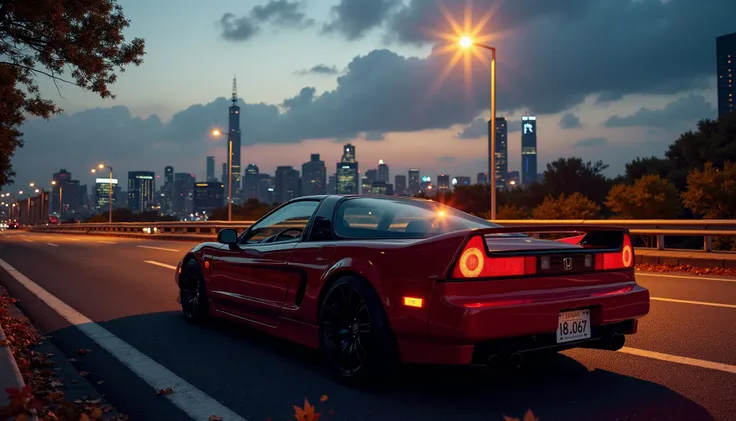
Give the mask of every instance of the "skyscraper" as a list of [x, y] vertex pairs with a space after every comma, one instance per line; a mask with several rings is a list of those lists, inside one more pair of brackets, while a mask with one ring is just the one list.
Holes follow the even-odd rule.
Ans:
[[173, 213], [191, 213], [193, 209], [193, 193], [195, 181], [195, 177], [188, 173], [176, 173], [174, 176]]
[[536, 116], [522, 116], [521, 151], [521, 172], [522, 178], [521, 180], [523, 185], [529, 185], [537, 181], [537, 133]]
[[215, 157], [213, 156], [207, 156], [206, 161], [206, 181], [209, 182], [218, 181], [215, 177]]
[[275, 175], [275, 188], [276, 202], [283, 203], [300, 196], [299, 187], [300, 189], [300, 182], [299, 171], [291, 166], [278, 166]]
[[378, 164], [377, 171], [377, 177], [375, 181], [383, 182], [385, 183], [389, 183], [389, 168], [387, 164], [381, 159], [380, 159]]
[[442, 174], [437, 177], [437, 188], [439, 192], [448, 192], [450, 188], [450, 179], [449, 175]]
[[396, 195], [398, 195], [402, 196], [407, 195], [407, 176], [405, 175], [398, 174], [395, 176], [394, 191]]
[[720, 118], [730, 112], [736, 111], [736, 84], [734, 79], [734, 75], [736, 68], [736, 32], [730, 34], [721, 36], [716, 38], [717, 62], [717, 82], [718, 104], [718, 114]]
[[193, 193], [193, 211], [196, 212], [211, 213], [214, 209], [219, 208], [224, 206], [224, 184], [220, 182], [214, 181], [215, 182], [197, 183], [194, 184]]
[[[504, 189], [506, 186], [506, 177], [508, 170], [508, 146], [507, 141], [508, 131], [507, 122], [504, 117], [497, 117], [495, 125], [496, 134], [495, 155], [495, 167], [496, 185], [497, 189]], [[490, 119], [489, 121], [489, 131], [490, 129]]]
[[[232, 187], [233, 197], [237, 196], [237, 192], [241, 190], [241, 141], [240, 118], [240, 108], [237, 104], [237, 91], [236, 80], [234, 77], [233, 82], [233, 90], [231, 100], [232, 104], [229, 108], [229, 135], [232, 141], [232, 173], [230, 176], [232, 180]], [[230, 140], [225, 137], [227, 142]], [[229, 145], [226, 143], [226, 149]], [[227, 163], [226, 165], [226, 171], [227, 173]], [[228, 189], [227, 184], [225, 189]]]
[[326, 185], [326, 168], [324, 162], [320, 160], [320, 154], [311, 154], [310, 160], [302, 165], [301, 190], [301, 195], [305, 196], [325, 194], [327, 192]]
[[128, 208], [134, 212], [143, 212], [151, 210], [155, 202], [156, 197], [155, 192], [155, 173], [150, 171], [132, 171], [128, 173]]
[[344, 145], [341, 161], [336, 165], [337, 183], [337, 194], [357, 194], [361, 191], [359, 190], [360, 182], [358, 162], [356, 160], [356, 154], [355, 147], [349, 143]]
[[242, 198], [246, 201], [253, 198], [258, 198], [258, 188], [259, 172], [259, 168], [256, 164], [252, 163], [246, 167], [244, 174], [243, 183], [243, 191]]
[[408, 195], [414, 195], [418, 193], [420, 189], [420, 169], [409, 169], [408, 174]]
[[174, 183], [174, 170], [173, 166], [166, 166], [164, 172], [164, 180], [162, 204], [163, 212], [168, 214], [173, 212]]
[[118, 200], [118, 178], [111, 178], [102, 177], [100, 178], [96, 178], [95, 183], [95, 207], [97, 212], [99, 212], [108, 209], [110, 196], [110, 187], [112, 183], [112, 195], [113, 207], [115, 207]]
[[489, 183], [488, 177], [488, 173], [484, 172], [482, 172], [477, 174], [477, 184], [479, 184], [484, 185]]

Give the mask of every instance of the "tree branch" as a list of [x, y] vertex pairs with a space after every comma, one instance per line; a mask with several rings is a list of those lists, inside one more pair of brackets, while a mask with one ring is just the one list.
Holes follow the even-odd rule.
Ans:
[[[86, 88], [76, 83], [59, 77], [53, 74], [30, 67], [15, 63], [10, 62], [0, 61], [0, 64], [3, 64], [24, 69], [38, 74], [44, 75], [52, 79], [55, 84], [59, 81], [78, 87], [87, 89]], [[58, 91], [58, 84], [57, 89]]]

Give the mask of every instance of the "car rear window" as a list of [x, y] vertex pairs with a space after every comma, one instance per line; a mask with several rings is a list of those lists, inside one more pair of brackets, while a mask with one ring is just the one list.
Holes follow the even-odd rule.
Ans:
[[344, 238], [424, 238], [448, 232], [468, 229], [483, 228], [497, 228], [501, 226], [433, 201], [402, 199], [364, 198], [360, 197], [347, 199], [340, 203], [336, 211], [335, 224], [335, 233]]

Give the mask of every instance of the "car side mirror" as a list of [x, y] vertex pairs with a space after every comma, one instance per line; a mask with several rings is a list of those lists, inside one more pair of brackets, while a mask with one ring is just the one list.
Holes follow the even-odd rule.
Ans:
[[217, 237], [217, 241], [222, 244], [233, 245], [237, 244], [237, 239], [238, 235], [236, 230], [228, 228], [226, 228], [219, 231]]

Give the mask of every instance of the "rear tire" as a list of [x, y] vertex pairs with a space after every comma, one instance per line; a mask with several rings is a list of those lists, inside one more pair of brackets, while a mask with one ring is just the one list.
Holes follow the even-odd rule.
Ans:
[[187, 321], [191, 323], [201, 323], [210, 320], [209, 301], [206, 290], [204, 277], [198, 261], [194, 258], [187, 261], [182, 270], [179, 283], [180, 287], [180, 299], [183, 313]]
[[344, 382], [351, 384], [360, 384], [370, 380], [384, 379], [394, 373], [398, 360], [397, 347], [381, 302], [372, 287], [363, 279], [353, 276], [346, 276], [338, 279], [330, 288], [320, 306], [319, 325], [320, 353], [331, 372]]

